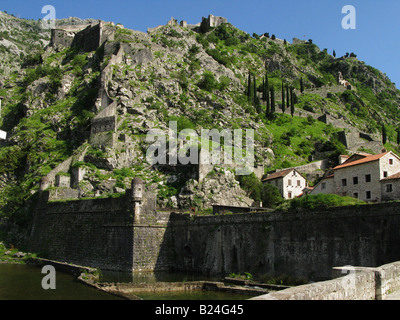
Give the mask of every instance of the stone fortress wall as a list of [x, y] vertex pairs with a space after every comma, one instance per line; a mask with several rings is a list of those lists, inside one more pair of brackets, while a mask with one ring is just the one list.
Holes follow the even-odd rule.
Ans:
[[313, 212], [256, 212], [208, 216], [195, 216], [156, 208], [156, 194], [143, 187], [141, 200], [132, 196], [133, 185], [126, 195], [119, 198], [48, 202], [46, 198], [46, 191], [42, 191], [42, 200], [36, 211], [29, 251], [43, 253], [45, 258], [111, 270], [133, 271], [176, 270], [218, 275], [249, 272], [253, 274], [285, 274], [314, 281], [331, 279], [331, 267], [350, 265], [354, 266], [375, 267], [400, 260], [399, 235], [400, 221], [400, 205], [396, 203], [385, 203], [327, 209]]

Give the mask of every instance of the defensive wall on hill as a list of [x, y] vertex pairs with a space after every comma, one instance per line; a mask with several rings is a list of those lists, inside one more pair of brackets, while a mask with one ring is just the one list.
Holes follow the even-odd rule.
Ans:
[[42, 253], [45, 258], [109, 270], [135, 271], [168, 270], [178, 270], [200, 272], [206, 274], [224, 274], [249, 272], [255, 274], [285, 274], [313, 281], [331, 279], [331, 267], [347, 265], [373, 267], [400, 260], [400, 203], [375, 204], [336, 208], [309, 212], [258, 212], [205, 216], [197, 216], [156, 209], [155, 194], [147, 192], [140, 203], [140, 214], [136, 211], [128, 190], [127, 195], [114, 199], [97, 199], [55, 202], [47, 202], [44, 191], [35, 215], [35, 220], [31, 235], [30, 248], [32, 252]]

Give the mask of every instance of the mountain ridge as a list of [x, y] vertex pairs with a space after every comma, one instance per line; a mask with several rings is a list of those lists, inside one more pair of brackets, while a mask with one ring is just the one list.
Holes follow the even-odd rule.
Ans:
[[[255, 163], [267, 171], [302, 165], [314, 160], [329, 159], [334, 163], [338, 155], [345, 152], [370, 151], [369, 146], [379, 150], [381, 146], [400, 152], [395, 142], [399, 112], [400, 92], [384, 74], [354, 57], [334, 57], [310, 42], [290, 43], [265, 34], [251, 36], [226, 22], [211, 27], [209, 19], [204, 18], [199, 26], [181, 26], [172, 21], [147, 33], [126, 29], [121, 25], [103, 22], [100, 37], [89, 41], [90, 29], [68, 40], [77, 46], [51, 45], [50, 31], [36, 33], [38, 38], [28, 45], [18, 47], [19, 54], [0, 76], [0, 95], [3, 99], [1, 128], [7, 131], [10, 139], [1, 142], [0, 159], [0, 187], [2, 191], [0, 202], [2, 215], [18, 217], [19, 221], [28, 223], [32, 213], [29, 203], [33, 204], [42, 178], [52, 172], [55, 184], [56, 175], [69, 177], [66, 182], [77, 197], [95, 197], [123, 193], [134, 176], [142, 178], [148, 188], [158, 190], [158, 205], [176, 208], [194, 207], [207, 209], [213, 204], [226, 200], [230, 203], [250, 205], [262, 196], [245, 188], [243, 180], [235, 176], [229, 169], [218, 166], [206, 173], [204, 181], [199, 181], [194, 170], [186, 168], [179, 172], [172, 168], [149, 165], [144, 159], [149, 146], [145, 139], [146, 132], [155, 127], [167, 133], [169, 121], [177, 121], [178, 129], [253, 129], [255, 133]], [[13, 37], [4, 26], [9, 18], [20, 32], [15, 37], [23, 38], [35, 32], [38, 22], [19, 19], [0, 14], [1, 52], [9, 61], [14, 53], [10, 46], [1, 45], [4, 40], [12, 42]], [[266, 79], [275, 92], [275, 113], [267, 113]], [[286, 98], [282, 111], [282, 91], [287, 98], [290, 89], [295, 99], [293, 114]], [[338, 82], [339, 71], [351, 85], [350, 91]], [[381, 125], [386, 127], [388, 143], [381, 144]], [[60, 29], [69, 21], [76, 24], [86, 21], [70, 18], [58, 25]], [[363, 137], [351, 137], [351, 132], [364, 133]], [[60, 187], [53, 184], [49, 189], [60, 193]], [[344, 131], [347, 140], [340, 139], [340, 131]], [[95, 26], [98, 20], [85, 20]], [[31, 29], [22, 32], [27, 23]], [[337, 127], [340, 122], [344, 125], [342, 130]], [[366, 137], [376, 142], [373, 146]], [[331, 120], [320, 121], [322, 116]], [[105, 110], [106, 116], [98, 117]]]

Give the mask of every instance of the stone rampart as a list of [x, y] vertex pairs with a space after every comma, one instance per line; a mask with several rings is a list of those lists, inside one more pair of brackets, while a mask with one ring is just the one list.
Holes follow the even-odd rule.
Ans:
[[[199, 272], [205, 274], [223, 275], [248, 272], [255, 274], [289, 275], [307, 280], [318, 281], [332, 279], [332, 267], [344, 265], [375, 267], [400, 260], [400, 233], [400, 203], [373, 204], [327, 209], [310, 212], [305, 211], [291, 212], [257, 212], [208, 216], [201, 216], [155, 211], [155, 194], [147, 192], [140, 206], [140, 219], [135, 219], [134, 207], [128, 196], [115, 199], [100, 199], [42, 203], [37, 209], [29, 251], [45, 253], [45, 258], [106, 269], [130, 271], [171, 270]], [[389, 266], [382, 268], [382, 273], [395, 274], [400, 271]], [[399, 286], [397, 282], [388, 282], [387, 287]]]
[[333, 268], [333, 275], [334, 279], [330, 280], [303, 285], [267, 294], [252, 298], [251, 300], [384, 300], [389, 293], [400, 290], [400, 262], [394, 262], [376, 268], [356, 267], [347, 266], [345, 267], [337, 267]]
[[340, 278], [298, 286], [280, 291], [267, 294], [252, 298], [250, 300], [375, 300], [375, 272], [366, 270], [364, 271], [359, 271], [353, 274], [346, 275]]
[[400, 259], [400, 249], [396, 243], [400, 240], [400, 236], [397, 231], [400, 226], [400, 205], [393, 203], [344, 207], [313, 211], [233, 214], [208, 217], [195, 217], [191, 220], [172, 215], [168, 233], [174, 240], [176, 259], [173, 264], [181, 269], [213, 274], [224, 274], [249, 272], [253, 274], [285, 274], [304, 279], [316, 281], [330, 279], [332, 267], [340, 265], [353, 265], [374, 267]]

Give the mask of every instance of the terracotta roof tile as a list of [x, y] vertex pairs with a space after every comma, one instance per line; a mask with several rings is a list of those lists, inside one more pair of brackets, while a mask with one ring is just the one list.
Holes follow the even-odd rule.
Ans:
[[286, 176], [288, 174], [295, 169], [287, 169], [285, 170], [284, 170], [277, 172], [271, 174], [267, 176], [268, 177], [262, 180], [263, 181], [265, 181], [274, 179]]
[[385, 180], [389, 180], [400, 179], [400, 172], [397, 173], [392, 175], [388, 177], [381, 179], [381, 181]]
[[389, 153], [390, 152], [386, 152], [384, 153], [383, 153], [375, 155], [369, 155], [364, 157], [364, 158], [353, 161], [350, 162], [346, 161], [344, 163], [333, 168], [334, 170], [341, 169], [347, 167], [361, 164], [369, 162], [378, 160], [384, 156], [385, 155]]

